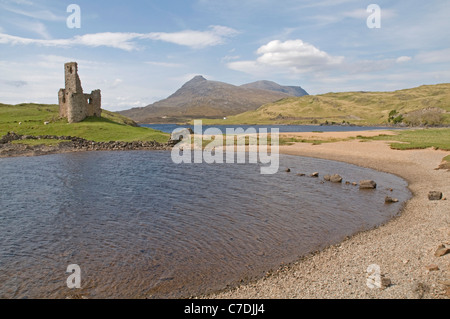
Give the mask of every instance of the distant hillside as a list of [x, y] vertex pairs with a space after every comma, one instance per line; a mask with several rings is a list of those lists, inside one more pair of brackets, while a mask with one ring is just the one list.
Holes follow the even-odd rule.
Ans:
[[266, 90], [280, 92], [288, 94], [292, 96], [300, 97], [308, 94], [304, 89], [299, 86], [282, 86], [274, 82], [270, 81], [262, 80], [264, 81], [259, 81], [247, 84], [241, 85], [241, 87], [245, 88], [249, 88]]
[[203, 76], [197, 76], [186, 83], [177, 91], [166, 99], [154, 103], [142, 108], [134, 108], [129, 110], [118, 112], [140, 123], [160, 123], [181, 122], [188, 121], [195, 118], [218, 118], [222, 119], [229, 116], [256, 109], [264, 104], [276, 101], [291, 96], [290, 94], [281, 92], [276, 90], [267, 90], [248, 87], [242, 87], [229, 84], [223, 82], [206, 80]]
[[347, 123], [365, 125], [383, 124], [424, 125], [450, 125], [450, 83], [446, 84], [428, 85], [415, 88], [389, 92], [357, 92], [331, 93], [314, 96], [307, 96], [292, 98], [288, 98], [272, 103], [267, 104], [254, 111], [247, 112], [219, 121], [207, 121], [208, 124], [218, 123], [223, 124], [298, 124]]

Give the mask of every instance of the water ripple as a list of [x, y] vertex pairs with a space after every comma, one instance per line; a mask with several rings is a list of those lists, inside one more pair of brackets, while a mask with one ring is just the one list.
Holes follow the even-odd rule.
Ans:
[[[398, 213], [402, 204], [385, 206], [384, 197], [392, 194], [385, 188], [393, 188], [395, 197], [404, 203], [410, 196], [405, 181], [395, 176], [342, 163], [299, 157], [281, 156], [281, 167], [291, 167], [292, 173], [281, 172], [272, 176], [259, 175], [259, 166], [250, 164], [176, 165], [171, 162], [169, 152], [99, 152], [63, 154], [31, 158], [0, 159], [0, 243], [0, 298], [64, 298], [79, 294], [92, 298], [166, 298], [183, 297], [225, 287], [245, 277], [256, 276], [285, 262], [289, 262], [304, 254], [341, 240], [348, 235], [379, 225]], [[340, 173], [346, 180], [375, 179], [380, 187], [372, 192], [361, 192], [355, 186], [321, 183], [321, 179], [296, 176], [295, 172], [309, 172]], [[82, 289], [75, 292], [66, 287], [68, 264], [79, 264], [82, 270]]]

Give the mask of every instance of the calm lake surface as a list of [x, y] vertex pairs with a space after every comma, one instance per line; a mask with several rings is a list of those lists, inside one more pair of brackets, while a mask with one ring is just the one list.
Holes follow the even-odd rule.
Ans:
[[[245, 130], [249, 128], [254, 128], [258, 131], [262, 128], [267, 128], [269, 133], [271, 128], [278, 128], [280, 133], [297, 132], [311, 132], [315, 131], [328, 132], [355, 131], [378, 130], [385, 130], [387, 129], [392, 130], [398, 128], [386, 127], [379, 127], [357, 126], [347, 126], [331, 125], [327, 126], [309, 125], [203, 125], [203, 131], [209, 128], [219, 128], [225, 135], [226, 131], [226, 128], [242, 128]], [[172, 133], [175, 129], [180, 128], [189, 128], [194, 129], [193, 125], [164, 124], [163, 124], [141, 124], [141, 126], [151, 128], [167, 133]]]
[[[279, 174], [261, 176], [259, 164], [173, 164], [168, 151], [131, 151], [127, 152], [91, 152], [60, 154], [38, 157], [0, 159], [0, 298], [71, 298], [83, 296], [89, 298], [176, 298], [210, 292], [234, 284], [245, 278], [254, 278], [306, 254], [342, 240], [348, 235], [380, 225], [399, 213], [403, 203], [411, 197], [405, 181], [395, 176], [343, 163], [293, 156], [281, 156]], [[295, 173], [309, 174], [316, 171], [321, 174], [338, 173], [346, 180], [374, 179], [378, 184], [377, 190], [363, 191], [351, 185], [322, 183], [322, 178], [300, 177]], [[65, 271], [71, 263], [81, 267], [81, 289], [69, 290], [65, 284], [69, 274]], [[386, 195], [398, 198], [400, 203], [387, 205], [383, 202]], [[292, 173], [283, 172], [285, 167], [291, 167]]]

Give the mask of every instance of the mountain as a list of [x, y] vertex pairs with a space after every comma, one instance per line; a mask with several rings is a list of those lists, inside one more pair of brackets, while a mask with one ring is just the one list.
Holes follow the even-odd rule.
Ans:
[[385, 125], [396, 124], [410, 126], [421, 126], [450, 125], [450, 82], [432, 85], [424, 85], [419, 87], [389, 92], [352, 92], [330, 93], [318, 95], [311, 95], [300, 97], [292, 97], [266, 104], [255, 110], [228, 117], [226, 121], [208, 120], [203, 124], [315, 124], [328, 123], [366, 125]]
[[288, 94], [292, 96], [300, 97], [308, 94], [304, 89], [299, 86], [282, 86], [276, 83], [271, 81], [264, 80], [262, 81], [257, 81], [252, 83], [241, 85], [241, 87], [245, 88], [249, 88], [266, 90], [280, 92]]
[[[241, 86], [237, 86], [217, 81], [210, 81], [199, 75], [195, 77], [186, 83], [172, 95], [165, 99], [141, 108], [135, 108], [119, 112], [121, 114], [130, 118], [139, 123], [166, 123], [183, 122], [191, 120], [195, 118], [218, 118], [222, 119], [229, 116], [256, 109], [264, 104], [274, 102], [284, 98], [292, 97], [294, 95], [277, 90], [270, 90]], [[273, 85], [270, 87], [277, 87]]]

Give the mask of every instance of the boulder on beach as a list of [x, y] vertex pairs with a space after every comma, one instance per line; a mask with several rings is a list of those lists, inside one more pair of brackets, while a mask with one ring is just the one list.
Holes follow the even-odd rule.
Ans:
[[432, 200], [441, 200], [443, 196], [442, 192], [436, 191], [430, 191], [428, 195], [428, 199], [431, 201]]
[[377, 186], [376, 182], [372, 180], [361, 180], [359, 184], [360, 184], [360, 189], [375, 189]]
[[449, 253], [450, 253], [450, 248], [447, 247], [443, 244], [442, 244], [436, 249], [438, 250], [436, 250], [434, 255], [437, 257], [441, 257]]
[[192, 134], [194, 133], [192, 129], [190, 128], [180, 128], [176, 130], [171, 134], [171, 138], [169, 138], [173, 141], [180, 141], [184, 139], [189, 139]]

